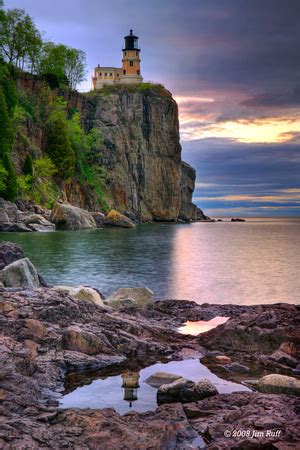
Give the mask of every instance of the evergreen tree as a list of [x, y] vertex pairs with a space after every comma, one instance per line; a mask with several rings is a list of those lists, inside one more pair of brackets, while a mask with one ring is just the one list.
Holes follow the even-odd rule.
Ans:
[[5, 178], [5, 188], [4, 186], [1, 192], [0, 190], [0, 196], [7, 200], [11, 201], [15, 201], [17, 194], [17, 179], [14, 168], [12, 162], [8, 153], [5, 153], [2, 159], [2, 163], [3, 167], [7, 173], [6, 177]]
[[23, 173], [26, 175], [33, 176], [33, 163], [32, 158], [30, 154], [27, 154], [27, 155], [24, 162], [23, 169]]
[[45, 130], [46, 136], [46, 150], [58, 170], [58, 174], [61, 178], [66, 179], [70, 177], [74, 174], [75, 160], [75, 155], [71, 145], [68, 133], [67, 122], [63, 112], [53, 112], [47, 122]]
[[0, 158], [2, 158], [6, 153], [10, 152], [12, 146], [13, 140], [13, 132], [11, 119], [8, 112], [7, 104], [5, 96], [3, 90], [0, 85], [0, 116], [1, 120], [0, 121]]

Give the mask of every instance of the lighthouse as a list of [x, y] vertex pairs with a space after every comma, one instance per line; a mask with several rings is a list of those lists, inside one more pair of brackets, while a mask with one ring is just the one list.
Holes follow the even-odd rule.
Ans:
[[141, 73], [141, 67], [140, 50], [138, 42], [138, 36], [134, 35], [132, 28], [129, 34], [124, 37], [124, 45], [122, 51], [122, 68], [111, 67], [98, 65], [94, 70], [94, 75], [92, 79], [94, 89], [101, 89], [104, 85], [121, 84], [140, 84], [143, 80]]

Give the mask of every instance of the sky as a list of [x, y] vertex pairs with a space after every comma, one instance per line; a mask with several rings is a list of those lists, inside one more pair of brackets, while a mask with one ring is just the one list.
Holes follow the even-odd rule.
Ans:
[[123, 38], [131, 27], [139, 37], [144, 80], [159, 82], [172, 92], [179, 105], [181, 139], [183, 159], [194, 166], [197, 172], [194, 200], [211, 217], [228, 216], [300, 216], [300, 0], [57, 0], [45, 1], [31, 0], [5, 0], [5, 8], [23, 8], [33, 17], [38, 28], [44, 32], [45, 38], [84, 50], [87, 56], [88, 70], [87, 80], [79, 87], [84, 91], [90, 88], [93, 69], [97, 64], [120, 67]]

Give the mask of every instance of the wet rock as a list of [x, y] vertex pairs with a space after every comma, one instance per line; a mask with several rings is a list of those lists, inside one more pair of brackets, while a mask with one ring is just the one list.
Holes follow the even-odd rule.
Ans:
[[17, 287], [32, 288], [36, 288], [40, 286], [39, 277], [37, 272], [35, 268], [31, 262], [28, 258], [24, 258], [13, 262], [0, 271], [0, 280], [4, 285], [6, 287]]
[[71, 205], [66, 203], [56, 203], [53, 207], [51, 214], [51, 221], [55, 224], [58, 229], [69, 230], [74, 230], [93, 229], [97, 228], [96, 223], [91, 213], [87, 211], [77, 207]]
[[153, 292], [149, 288], [143, 287], [145, 288], [121, 288], [119, 289], [109, 297], [107, 299], [105, 302], [107, 305], [115, 309], [129, 308], [138, 309], [148, 310], [153, 308], [153, 303], [154, 301], [153, 296]]
[[25, 221], [26, 226], [30, 228], [33, 231], [38, 231], [42, 232], [53, 231], [55, 230], [55, 225], [46, 219], [40, 214], [32, 214], [26, 218]]
[[227, 364], [231, 364], [232, 361], [230, 357], [223, 355], [216, 355], [214, 358], [214, 360], [218, 363], [223, 365]]
[[230, 372], [243, 373], [247, 372], [250, 370], [249, 367], [246, 366], [238, 363], [232, 363], [224, 366], [224, 368]]
[[218, 392], [215, 387], [208, 379], [204, 379], [197, 382], [181, 378], [171, 383], [160, 386], [157, 392], [157, 400], [159, 404], [166, 403], [174, 403], [179, 402], [183, 403], [200, 400], [218, 394]]
[[232, 217], [231, 222], [245, 222], [245, 219], [239, 218], [233, 218]]
[[22, 214], [14, 203], [7, 201], [0, 197], [0, 231], [12, 232], [17, 231], [27, 231], [25, 232], [31, 231], [23, 222]]
[[64, 344], [63, 345], [65, 349], [80, 352], [89, 355], [94, 355], [100, 353], [108, 353], [112, 351], [112, 348], [110, 344], [105, 335], [97, 334], [97, 335], [91, 332], [82, 330], [79, 326], [73, 326], [68, 327], [64, 333], [63, 340]]
[[97, 228], [102, 228], [104, 223], [105, 215], [103, 213], [99, 212], [92, 212], [91, 214], [96, 222]]
[[21, 248], [16, 244], [9, 242], [3, 241], [0, 245], [0, 270], [1, 270], [8, 265], [20, 259], [24, 258], [24, 254]]
[[263, 377], [258, 381], [257, 388], [260, 392], [275, 394], [286, 394], [291, 395], [300, 396], [300, 380], [293, 377], [277, 374], [271, 374]]
[[78, 300], [82, 300], [91, 302], [99, 306], [104, 306], [103, 300], [102, 299], [103, 297], [97, 290], [90, 287], [80, 285], [78, 286], [55, 286], [53, 289], [59, 292], [63, 292], [68, 293], [71, 297], [76, 299]]
[[181, 376], [166, 372], [156, 372], [146, 379], [145, 382], [151, 386], [157, 388], [161, 386], [162, 385], [172, 383], [177, 380], [182, 378]]
[[111, 210], [107, 215], [104, 220], [103, 224], [106, 226], [111, 226], [127, 228], [134, 228], [135, 224], [126, 216], [115, 210]]
[[297, 359], [282, 351], [278, 350], [277, 350], [270, 355], [268, 359], [277, 363], [294, 368], [297, 366]]

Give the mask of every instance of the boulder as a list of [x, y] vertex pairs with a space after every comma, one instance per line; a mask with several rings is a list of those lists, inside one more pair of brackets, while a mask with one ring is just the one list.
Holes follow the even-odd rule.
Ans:
[[167, 403], [174, 403], [178, 402], [185, 403], [201, 400], [218, 394], [218, 392], [214, 385], [207, 379], [203, 379], [197, 382], [193, 382], [193, 381], [181, 378], [169, 384], [162, 385], [158, 388], [157, 395], [157, 400], [158, 404]]
[[99, 306], [104, 306], [103, 300], [101, 295], [97, 290], [90, 287], [80, 285], [78, 286], [55, 286], [53, 289], [60, 292], [64, 292], [68, 293], [71, 297], [78, 300], [82, 300], [86, 301], [91, 302]]
[[147, 310], [152, 309], [154, 300], [153, 297], [153, 293], [148, 287], [144, 287], [142, 288], [120, 288], [109, 297], [107, 298], [106, 303], [109, 306], [115, 309], [129, 308], [133, 308]]
[[246, 366], [238, 363], [230, 363], [232, 364], [227, 364], [223, 367], [228, 371], [231, 372], [240, 373], [244, 373], [249, 371], [250, 370], [249, 367]]
[[245, 222], [245, 219], [239, 218], [233, 218], [232, 217], [231, 222]]
[[15, 287], [32, 288], [36, 288], [40, 286], [39, 277], [37, 272], [35, 268], [31, 262], [28, 258], [24, 258], [13, 262], [0, 271], [0, 280], [4, 285], [6, 287]]
[[290, 355], [280, 350], [277, 350], [270, 355], [269, 358], [270, 359], [282, 365], [287, 366], [294, 368], [296, 367], [298, 363], [297, 359]]
[[166, 372], [156, 372], [148, 377], [145, 381], [146, 383], [155, 388], [157, 388], [163, 385], [167, 384], [172, 383], [177, 380], [182, 378], [181, 376]]
[[91, 214], [96, 222], [97, 228], [102, 228], [104, 222], [105, 216], [103, 213], [99, 212], [92, 212]]
[[131, 219], [126, 216], [115, 210], [111, 210], [107, 215], [104, 220], [103, 224], [106, 226], [111, 226], [127, 228], [134, 228], [135, 226]]
[[33, 231], [38, 231], [42, 232], [49, 231], [54, 231], [55, 229], [55, 225], [46, 219], [40, 214], [31, 214], [30, 216], [26, 217], [25, 221], [25, 225], [31, 229]]
[[260, 391], [264, 393], [277, 394], [286, 394], [291, 395], [300, 396], [300, 380], [289, 376], [277, 374], [271, 374], [263, 377], [258, 381], [257, 388]]
[[55, 224], [58, 229], [67, 230], [74, 230], [93, 229], [97, 228], [96, 223], [91, 213], [87, 211], [77, 207], [71, 205], [66, 203], [56, 203], [53, 207], [51, 214], [51, 221]]
[[24, 254], [21, 248], [16, 244], [9, 242], [5, 241], [0, 244], [0, 270], [1, 270], [8, 265], [20, 259], [24, 258]]
[[213, 359], [214, 359], [216, 363], [224, 365], [227, 364], [231, 364], [231, 358], [225, 355], [216, 355]]

